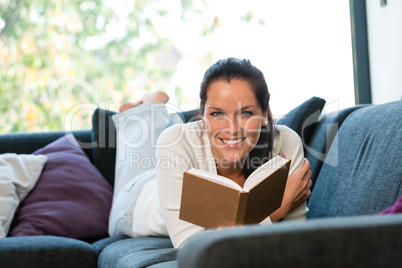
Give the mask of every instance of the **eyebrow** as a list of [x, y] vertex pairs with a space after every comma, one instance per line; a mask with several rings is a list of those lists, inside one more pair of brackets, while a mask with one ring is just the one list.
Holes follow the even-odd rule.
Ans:
[[247, 105], [249, 106], [241, 107], [242, 111], [243, 110], [251, 108], [259, 108], [253, 105]]
[[[257, 108], [256, 106], [252, 105], [247, 105], [249, 106], [241, 107], [240, 110], [245, 110], [251, 108]], [[221, 111], [224, 109], [217, 107], [208, 107], [207, 110], [208, 110], [212, 109]]]
[[208, 107], [207, 110], [213, 109], [214, 110], [223, 110], [223, 109], [216, 107]]

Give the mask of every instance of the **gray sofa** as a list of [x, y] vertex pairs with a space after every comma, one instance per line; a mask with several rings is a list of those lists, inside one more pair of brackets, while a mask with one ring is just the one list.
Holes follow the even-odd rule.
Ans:
[[[282, 222], [267, 226], [256, 225], [204, 232], [193, 237], [179, 250], [173, 249], [169, 238], [156, 237], [129, 238], [124, 236], [114, 237], [100, 237], [90, 241], [50, 235], [10, 237], [0, 239], [0, 267], [190, 267], [292, 267], [296, 266], [309, 267], [343, 267], [399, 267], [402, 262], [402, 214], [378, 215], [381, 211], [392, 205], [402, 193], [402, 101], [378, 105], [361, 105], [330, 113], [321, 113], [325, 100], [312, 98], [290, 112], [277, 123], [287, 125], [297, 131], [302, 138], [306, 157], [310, 160], [314, 184], [312, 196], [308, 202], [309, 212], [307, 221], [297, 222]], [[72, 132], [79, 142], [90, 146], [83, 146], [87, 157], [109, 183], [114, 184], [115, 135], [110, 117], [114, 112], [98, 109], [93, 116], [93, 129]], [[16, 133], [0, 135], [0, 154], [5, 153], [29, 154], [63, 136], [65, 131], [44, 133]], [[196, 119], [196, 111], [181, 113], [184, 122]]]

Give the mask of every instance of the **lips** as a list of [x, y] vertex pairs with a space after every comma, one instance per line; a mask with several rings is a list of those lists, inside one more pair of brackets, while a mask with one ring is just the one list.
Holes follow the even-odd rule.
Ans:
[[226, 145], [230, 147], [235, 147], [241, 144], [246, 138], [229, 139], [225, 139], [221, 138], [219, 139]]

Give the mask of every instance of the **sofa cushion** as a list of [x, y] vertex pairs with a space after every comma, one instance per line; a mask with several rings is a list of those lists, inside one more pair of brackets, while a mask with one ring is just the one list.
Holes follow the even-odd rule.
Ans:
[[174, 261], [176, 259], [178, 250], [174, 248], [169, 238], [161, 237], [136, 237], [118, 241], [107, 246], [101, 253], [98, 259], [98, 268], [119, 267], [152, 267], [152, 265], [161, 264], [167, 265], [170, 267], [177, 267]]
[[43, 155], [19, 155], [10, 153], [0, 155], [0, 204], [1, 202], [0, 211], [0, 238], [7, 236], [12, 220], [20, 202], [25, 198], [35, 185], [47, 160], [47, 157]]
[[78, 144], [73, 135], [70, 134], [59, 139], [41, 149], [37, 150], [34, 154], [43, 154], [48, 157], [48, 161], [43, 170], [37, 185], [20, 205], [15, 216], [10, 232], [10, 236], [53, 235], [88, 240], [99, 238], [107, 235], [108, 219], [112, 198], [112, 188], [90, 161]]
[[393, 205], [387, 208], [380, 212], [381, 215], [385, 214], [389, 214], [402, 213], [402, 194]]
[[103, 249], [109, 245], [121, 240], [131, 238], [125, 235], [117, 235], [115, 236], [109, 236], [102, 239], [96, 241], [91, 244], [97, 253], [99, 255], [103, 250]]
[[353, 215], [376, 214], [393, 204], [402, 193], [402, 152], [401, 148], [402, 134], [401, 128], [402, 116], [402, 101], [397, 102], [370, 106], [359, 109], [348, 116], [340, 128], [323, 164], [311, 197], [309, 201], [309, 218]]
[[317, 219], [306, 221], [289, 221], [271, 225], [252, 225], [244, 227], [229, 228], [217, 231], [202, 232], [191, 237], [179, 251], [178, 258], [178, 267], [193, 268], [246, 267], [353, 267], [400, 267], [402, 246], [400, 238], [402, 234], [402, 215], [385, 215], [380, 217], [378, 215]]
[[91, 245], [85, 242], [74, 239], [61, 237], [49, 236], [31, 236], [29, 237], [8, 237], [0, 240], [0, 267], [5, 268], [43, 268], [47, 267], [68, 268], [74, 267], [75, 268], [97, 268], [97, 253]]
[[303, 144], [310, 139], [311, 134], [325, 104], [325, 100], [318, 97], [313, 97], [308, 100], [304, 102], [290, 111], [284, 116], [280, 118], [276, 123], [280, 125], [285, 125], [294, 130], [301, 138]]
[[311, 166], [312, 176], [313, 185], [312, 190], [314, 189], [315, 182], [317, 178], [324, 160], [335, 137], [340, 127], [348, 115], [354, 111], [360, 108], [364, 107], [364, 105], [358, 105], [338, 111], [329, 113], [328, 114], [322, 113], [313, 130], [310, 136], [309, 140], [304, 143], [305, 156], [309, 161]]

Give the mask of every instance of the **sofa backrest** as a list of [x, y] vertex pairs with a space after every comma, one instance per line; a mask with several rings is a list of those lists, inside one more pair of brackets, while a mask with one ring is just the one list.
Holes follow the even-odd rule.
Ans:
[[[53, 131], [51, 132], [35, 132], [21, 133], [23, 132], [4, 134], [0, 135], [0, 154], [8, 153], [25, 154], [31, 154], [37, 150], [43, 147], [63, 136], [68, 133], [64, 131]], [[76, 130], [71, 132], [80, 144], [82, 143], [89, 144], [91, 143], [91, 130]], [[82, 148], [92, 162], [92, 148]]]
[[311, 180], [313, 181], [313, 190], [317, 178], [320, 172], [323, 163], [335, 137], [340, 127], [350, 113], [367, 105], [358, 105], [352, 107], [346, 108], [341, 110], [328, 113], [323, 112], [317, 122], [312, 125], [313, 129], [309, 139], [306, 142], [304, 139], [304, 146], [305, 156], [309, 161], [311, 166], [312, 176]]
[[306, 217], [310, 218], [356, 215], [374, 214], [379, 212], [392, 204], [402, 193], [402, 149], [402, 101], [379, 105], [373, 105], [356, 110], [348, 116], [340, 128], [323, 163], [308, 204], [310, 210]]

